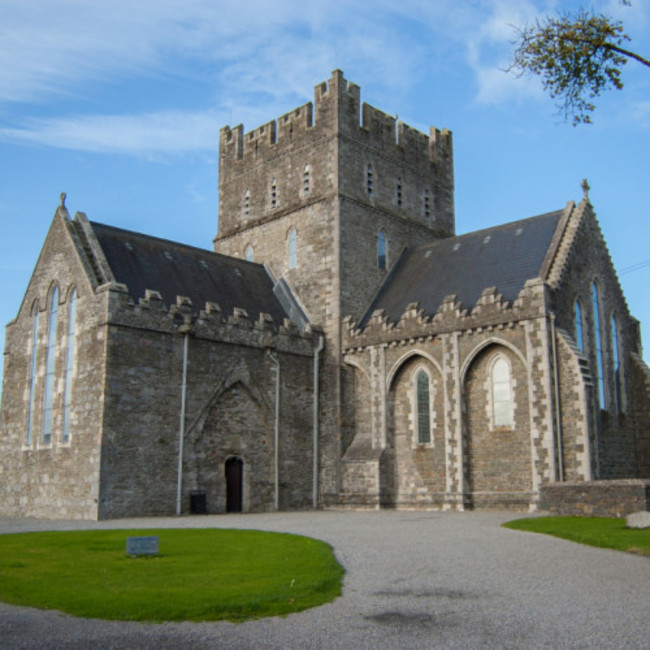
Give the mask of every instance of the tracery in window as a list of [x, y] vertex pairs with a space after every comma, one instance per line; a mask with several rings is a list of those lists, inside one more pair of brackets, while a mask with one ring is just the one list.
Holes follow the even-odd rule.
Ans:
[[77, 294], [74, 288], [70, 294], [68, 305], [68, 317], [66, 343], [66, 362], [64, 378], [64, 394], [63, 415], [62, 442], [67, 443], [70, 438], [70, 420], [72, 396], [72, 379], [74, 366], [75, 352], [76, 316], [76, 310]]
[[42, 443], [47, 444], [51, 443], [52, 430], [54, 391], [56, 346], [57, 340], [59, 292], [56, 286], [52, 292], [51, 297], [48, 321], [47, 345], [46, 350], [46, 369], [44, 383]]
[[431, 208], [429, 192], [430, 191], [426, 190], [424, 192], [424, 215], [426, 220], [429, 221], [431, 217]]
[[372, 165], [368, 163], [366, 170], [366, 189], [368, 196], [371, 196], [373, 192], [373, 172]]
[[296, 268], [297, 262], [297, 233], [295, 228], [291, 228], [288, 234], [288, 266], [290, 270]]
[[246, 246], [244, 253], [245, 259], [250, 262], [252, 262], [254, 258], [254, 251], [252, 245], [251, 246], [250, 244]]
[[401, 178], [398, 177], [396, 181], [396, 202], [398, 207], [402, 207], [402, 183]]
[[417, 374], [416, 379], [416, 401], [417, 423], [417, 444], [429, 444], [431, 441], [431, 421], [429, 376], [424, 370], [420, 370]]
[[33, 432], [35, 409], [35, 388], [37, 369], [38, 335], [38, 330], [39, 316], [38, 305], [35, 305], [33, 318], [32, 341], [31, 359], [30, 366], [29, 393], [29, 399], [28, 414], [25, 443], [27, 446], [31, 446], [33, 437]]
[[604, 352], [603, 345], [602, 326], [600, 314], [600, 304], [598, 288], [596, 282], [593, 282], [592, 287], [593, 317], [595, 348], [597, 371], [597, 392], [599, 405], [601, 409], [606, 409], [606, 404], [605, 382], [604, 371]]
[[575, 334], [576, 344], [580, 352], [584, 353], [585, 349], [584, 346], [583, 323], [582, 309], [580, 301], [576, 300], [574, 305], [575, 325]]
[[623, 373], [621, 364], [620, 345], [619, 331], [616, 317], [613, 315], [611, 319], [611, 340], [614, 370], [614, 393], [616, 408], [617, 412], [621, 413], [624, 409], [623, 398]]
[[386, 269], [387, 263], [387, 244], [386, 235], [384, 231], [380, 230], [377, 237], [377, 267], [382, 270]]
[[491, 377], [493, 424], [495, 427], [502, 426], [512, 426], [512, 403], [510, 373], [510, 365], [503, 357], [499, 356], [494, 363], [492, 367]]

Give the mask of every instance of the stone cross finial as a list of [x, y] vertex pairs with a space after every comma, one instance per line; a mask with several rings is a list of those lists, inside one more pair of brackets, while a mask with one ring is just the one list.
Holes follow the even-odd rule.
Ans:
[[584, 199], [585, 201], [589, 201], [589, 197], [588, 192], [590, 188], [590, 187], [586, 178], [582, 180], [581, 185], [582, 190], [583, 188], [584, 195]]
[[65, 207], [66, 194], [65, 192], [61, 192], [60, 197], [60, 207], [65, 209], [66, 205]]

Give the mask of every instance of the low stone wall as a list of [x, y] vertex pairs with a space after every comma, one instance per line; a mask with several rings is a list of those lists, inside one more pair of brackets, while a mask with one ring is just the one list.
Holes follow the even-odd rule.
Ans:
[[650, 479], [624, 479], [583, 482], [568, 482], [543, 485], [540, 489], [540, 510], [548, 511], [553, 515], [564, 515], [618, 517], [622, 517], [634, 512], [650, 510]]

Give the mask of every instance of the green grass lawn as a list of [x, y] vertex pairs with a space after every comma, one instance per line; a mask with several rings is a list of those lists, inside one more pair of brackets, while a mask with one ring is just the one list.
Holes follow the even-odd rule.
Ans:
[[[0, 535], [0, 600], [8, 603], [63, 611], [77, 616], [109, 619], [147, 621], [209, 621], [225, 619], [235, 621], [265, 616], [284, 615], [331, 601], [340, 595], [343, 572], [328, 544], [314, 539], [292, 535], [255, 531], [188, 529], [162, 529], [32, 533]], [[126, 555], [126, 537], [156, 534], [159, 538], [159, 555], [131, 557]]]
[[593, 546], [615, 549], [650, 556], [650, 529], [625, 529], [626, 520], [621, 518], [577, 517], [540, 517], [520, 519], [505, 523], [504, 527], [519, 530], [546, 534]]

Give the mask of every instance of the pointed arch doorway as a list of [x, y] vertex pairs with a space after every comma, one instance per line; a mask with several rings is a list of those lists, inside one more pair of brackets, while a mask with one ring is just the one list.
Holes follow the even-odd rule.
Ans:
[[243, 507], [243, 459], [236, 457], [229, 457], [225, 463], [226, 493], [226, 513], [242, 512]]

